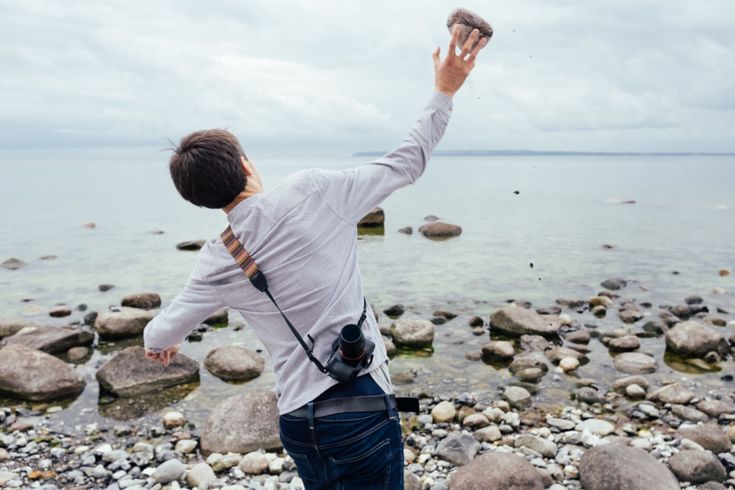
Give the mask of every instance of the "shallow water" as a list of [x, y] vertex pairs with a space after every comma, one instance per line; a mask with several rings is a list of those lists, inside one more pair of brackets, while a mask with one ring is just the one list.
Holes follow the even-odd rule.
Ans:
[[[659, 303], [678, 304], [689, 294], [700, 294], [714, 314], [716, 306], [735, 313], [735, 276], [719, 277], [719, 268], [735, 269], [735, 158], [731, 157], [436, 157], [417, 184], [396, 193], [385, 201], [386, 223], [384, 233], [361, 236], [359, 251], [367, 297], [379, 310], [398, 302], [408, 308], [403, 317], [430, 318], [438, 308], [460, 316], [438, 327], [432, 355], [401, 354], [390, 363], [393, 374], [415, 370], [413, 383], [397, 385], [400, 391], [454, 394], [475, 390], [490, 398], [511, 379], [507, 370], [464, 359], [466, 353], [477, 352], [488, 336], [474, 337], [466, 321], [475, 314], [485, 318], [511, 298], [531, 301], [536, 308], [553, 304], [556, 298], [587, 298], [600, 290], [600, 281], [617, 276], [630, 280], [621, 295], [654, 304], [647, 317], [656, 317]], [[0, 268], [0, 317], [18, 316], [50, 324], [61, 324], [82, 318], [81, 311], [66, 319], [50, 319], [45, 311], [56, 303], [87, 304], [90, 310], [101, 310], [133, 292], [156, 291], [169, 302], [187, 278], [197, 253], [176, 251], [176, 242], [215, 237], [227, 223], [223, 213], [191, 207], [177, 196], [167, 172], [165, 152], [128, 150], [21, 151], [0, 153], [0, 261], [14, 256], [29, 264], [16, 272]], [[225, 383], [201, 369], [198, 383], [129, 402], [100, 399], [93, 372], [117, 350], [141, 339], [102, 345], [80, 369], [89, 383], [84, 393], [68, 403], [70, 409], [51, 416], [54, 423], [72, 427], [98, 421], [102, 426], [145, 415], [152, 417], [171, 404], [183, 410], [198, 425], [217, 401], [243, 390], [274, 385], [270, 368], [259, 378], [244, 384]], [[723, 374], [735, 374], [733, 360], [721, 362], [718, 372], [703, 373], [664, 355], [664, 339], [642, 339], [642, 350], [656, 355], [660, 368], [654, 380], [694, 375], [704, 388], [732, 391], [733, 385], [719, 380]], [[359, 164], [363, 159], [326, 157], [304, 159], [255, 157], [267, 187], [276, 184], [285, 176], [304, 167], [336, 168]], [[205, 333], [202, 341], [185, 345], [184, 353], [200, 361], [216, 345], [240, 344], [257, 349], [262, 347], [238, 315], [231, 314], [229, 327]], [[396, 230], [409, 225], [418, 228], [429, 213], [464, 227], [462, 237], [433, 242], [416, 233], [409, 237]], [[589, 363], [577, 370], [576, 377], [591, 377], [609, 385], [617, 376], [606, 348], [593, 338]], [[547, 375], [541, 384], [540, 401], [563, 402], [575, 377]], [[580, 323], [595, 323], [600, 333], [626, 327], [612, 310], [606, 319], [570, 312]], [[102, 282], [116, 285], [104, 294], [96, 288]], [[95, 230], [82, 226], [94, 221]], [[717, 314], [730, 321], [735, 315]], [[616, 246], [604, 251], [603, 243]]]

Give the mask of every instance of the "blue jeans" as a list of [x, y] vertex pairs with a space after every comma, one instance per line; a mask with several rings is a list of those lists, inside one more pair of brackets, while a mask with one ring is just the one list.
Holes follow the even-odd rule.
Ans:
[[[280, 437], [285, 449], [294, 461], [307, 490], [367, 490], [378, 489], [403, 490], [403, 446], [398, 413], [395, 409], [378, 411], [341, 413], [313, 419], [313, 430], [308, 419], [284, 415], [280, 416]], [[349, 385], [338, 384], [317, 397], [314, 401], [343, 397], [385, 394], [369, 374], [359, 377]]]

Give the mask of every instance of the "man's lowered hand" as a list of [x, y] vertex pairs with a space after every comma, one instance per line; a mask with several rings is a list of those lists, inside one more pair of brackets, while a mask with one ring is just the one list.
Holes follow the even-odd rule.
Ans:
[[180, 348], [180, 343], [175, 345], [167, 348], [160, 352], [155, 352], [149, 349], [145, 349], [145, 358], [163, 364], [164, 366], [168, 366], [173, 357], [179, 352]]

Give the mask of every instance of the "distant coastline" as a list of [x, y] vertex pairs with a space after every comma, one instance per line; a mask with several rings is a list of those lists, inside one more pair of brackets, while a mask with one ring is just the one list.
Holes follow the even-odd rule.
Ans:
[[[453, 156], [457, 157], [476, 156], [735, 156], [735, 152], [591, 152], [569, 151], [545, 151], [523, 150], [442, 150], [444, 151], [434, 151], [433, 156]], [[353, 153], [352, 157], [366, 157], [381, 156], [388, 152], [386, 151], [372, 151], [360, 151]]]

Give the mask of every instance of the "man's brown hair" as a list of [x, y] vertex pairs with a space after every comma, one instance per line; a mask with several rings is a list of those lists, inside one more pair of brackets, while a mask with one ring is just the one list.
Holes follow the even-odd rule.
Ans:
[[198, 206], [216, 209], [226, 207], [245, 187], [247, 178], [242, 167], [240, 157], [244, 154], [236, 137], [226, 130], [213, 129], [194, 132], [182, 138], [170, 160], [170, 170], [171, 176], [178, 191], [184, 199]]

